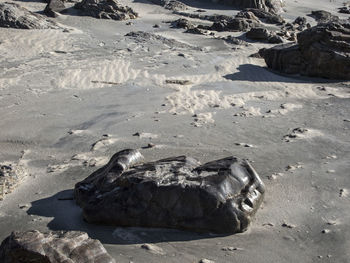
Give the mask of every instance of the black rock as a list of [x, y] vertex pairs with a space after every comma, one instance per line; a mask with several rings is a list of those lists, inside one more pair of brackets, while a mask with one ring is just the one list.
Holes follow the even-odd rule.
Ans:
[[271, 35], [271, 34], [267, 29], [263, 28], [252, 28], [251, 30], [246, 33], [246, 37], [253, 40], [268, 40], [268, 39]]
[[63, 1], [61, 0], [51, 0], [47, 5], [45, 9], [44, 8], [44, 13], [48, 16], [52, 17], [56, 17], [58, 16], [57, 13], [61, 12], [66, 9], [66, 8]]
[[268, 67], [285, 73], [294, 74], [300, 73], [300, 74], [313, 77], [321, 77], [335, 79], [343, 79], [350, 80], [350, 24], [344, 23], [343, 24], [331, 22], [332, 23], [321, 24], [303, 31], [297, 35], [298, 45], [288, 46], [277, 46], [270, 49], [262, 50], [261, 54], [264, 58]]
[[126, 20], [129, 19], [134, 19], [138, 17], [138, 14], [134, 10], [127, 6], [123, 6], [115, 0], [84, 0], [74, 5], [74, 8], [82, 10], [85, 15], [90, 16], [101, 19]]
[[273, 12], [266, 11], [262, 9], [252, 8], [248, 8], [238, 13], [236, 17], [245, 17], [247, 18], [252, 17], [249, 19], [255, 19], [250, 15], [252, 14], [257, 18], [258, 18], [264, 22], [266, 23], [273, 24], [281, 24], [285, 23], [285, 21], [282, 16], [277, 14]]
[[10, 236], [3, 241], [0, 247], [0, 262], [5, 263], [83, 263], [115, 263], [115, 261], [107, 252], [100, 242], [100, 241], [88, 238], [87, 233], [75, 231], [58, 231], [43, 233], [36, 230], [31, 231], [19, 232], [12, 232]]
[[195, 25], [193, 23], [186, 19], [182, 18], [178, 19], [174, 21], [170, 22], [171, 23], [171, 27], [173, 28], [177, 28], [190, 29], [195, 27]]
[[345, 14], [350, 14], [350, 7], [345, 7], [347, 6], [339, 8], [339, 11], [337, 12]]
[[45, 17], [41, 15], [32, 12], [22, 7], [15, 3], [3, 2], [5, 3], [0, 3], [0, 27], [14, 28], [23, 29], [40, 29], [59, 28], [57, 24], [49, 20]]
[[195, 159], [183, 156], [169, 158], [142, 164], [143, 156], [136, 150], [125, 150], [115, 154], [111, 159], [108, 164], [95, 172], [75, 186], [75, 199], [78, 205], [82, 207], [84, 219], [90, 223], [105, 224], [123, 226], [131, 226], [173, 228], [183, 229], [201, 232], [228, 233], [233, 233], [245, 231], [263, 199], [264, 193], [264, 185], [257, 174], [247, 161], [242, 160], [232, 157], [210, 162], [202, 165]]
[[228, 20], [223, 20], [212, 23], [214, 24], [208, 29], [220, 32], [227, 31], [247, 31], [253, 28], [257, 27], [261, 24], [258, 22], [250, 19], [240, 18], [233, 18], [233, 19], [226, 21]]

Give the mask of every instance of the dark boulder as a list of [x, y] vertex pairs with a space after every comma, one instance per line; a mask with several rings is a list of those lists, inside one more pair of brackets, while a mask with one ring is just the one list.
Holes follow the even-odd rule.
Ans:
[[339, 8], [339, 11], [337, 12], [345, 14], [350, 14], [350, 7], [347, 7], [346, 6]]
[[21, 29], [40, 29], [59, 28], [56, 23], [49, 20], [45, 17], [41, 15], [32, 12], [22, 7], [15, 3], [3, 2], [5, 3], [0, 3], [0, 27], [14, 28]]
[[129, 19], [134, 19], [138, 17], [138, 14], [134, 10], [127, 6], [122, 5], [115, 0], [84, 0], [78, 3], [73, 6], [77, 9], [82, 10], [85, 15], [90, 16], [101, 19], [126, 20]]
[[47, 5], [45, 9], [44, 8], [44, 12], [47, 16], [52, 17], [57, 17], [58, 15], [57, 13], [64, 11], [66, 8], [63, 1], [61, 0], [51, 0]]
[[261, 24], [258, 22], [250, 19], [240, 18], [234, 18], [230, 20], [223, 20], [215, 22], [214, 22], [212, 26], [208, 28], [208, 29], [220, 32], [227, 31], [247, 31], [251, 29], [252, 28], [257, 27]]
[[100, 241], [88, 238], [87, 233], [75, 231], [57, 231], [45, 233], [42, 233], [36, 230], [31, 231], [19, 232], [14, 232], [1, 243], [0, 250], [0, 262], [5, 263], [88, 263], [115, 263], [115, 261], [107, 252], [100, 242]]
[[186, 19], [182, 18], [178, 19], [174, 21], [170, 22], [172, 28], [177, 28], [190, 29], [195, 28], [195, 25], [193, 23]]
[[233, 233], [245, 231], [263, 199], [264, 191], [264, 185], [257, 174], [247, 161], [242, 160], [232, 157], [210, 162], [202, 165], [195, 159], [183, 156], [169, 158], [142, 164], [143, 156], [136, 150], [125, 150], [115, 154], [111, 159], [108, 164], [95, 172], [75, 186], [75, 198], [78, 205], [82, 207], [84, 219], [90, 223], [106, 224], [122, 226], [130, 226], [175, 228], [201, 232], [228, 233]]
[[284, 73], [294, 74], [299, 73], [303, 75], [314, 77], [321, 77], [335, 79], [343, 79], [350, 80], [350, 24], [327, 23], [317, 25], [298, 34], [298, 45], [290, 46], [277, 46], [266, 50], [262, 50], [261, 53], [265, 60], [268, 67]]

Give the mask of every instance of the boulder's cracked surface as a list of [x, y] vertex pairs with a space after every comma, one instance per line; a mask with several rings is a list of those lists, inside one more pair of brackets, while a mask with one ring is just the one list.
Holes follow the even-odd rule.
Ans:
[[5, 2], [0, 4], [0, 27], [12, 28], [23, 29], [43, 29], [58, 28], [57, 24], [47, 19], [43, 16], [32, 12], [26, 9], [15, 3]]
[[98, 170], [81, 182], [77, 183], [75, 187], [75, 198], [78, 205], [82, 207], [85, 220], [90, 223], [108, 224], [122, 226], [131, 226], [175, 228], [201, 232], [228, 233], [242, 232], [247, 229], [252, 217], [262, 202], [264, 194], [264, 185], [257, 174], [247, 161], [239, 160], [233, 156], [201, 165], [197, 160], [185, 156], [173, 157], [152, 162], [141, 164], [143, 157], [137, 150], [125, 150], [115, 154], [106, 166]]
[[138, 14], [131, 8], [127, 6], [122, 5], [115, 0], [84, 0], [74, 5], [76, 9], [82, 10], [85, 15], [90, 16], [101, 19], [105, 19], [122, 20], [134, 19], [138, 17]]
[[76, 231], [57, 231], [45, 233], [42, 233], [36, 230], [20, 232], [14, 232], [1, 243], [0, 250], [0, 262], [5, 263], [115, 263], [115, 261], [107, 252], [100, 242], [100, 241], [89, 238], [87, 233]]
[[300, 74], [313, 77], [321, 77], [335, 79], [343, 79], [350, 80], [350, 24], [345, 23], [344, 24], [332, 22], [331, 23], [321, 24], [306, 30], [298, 34], [298, 45], [277, 46], [269, 49], [264, 49], [259, 52], [265, 60], [268, 67], [281, 72], [289, 74]]

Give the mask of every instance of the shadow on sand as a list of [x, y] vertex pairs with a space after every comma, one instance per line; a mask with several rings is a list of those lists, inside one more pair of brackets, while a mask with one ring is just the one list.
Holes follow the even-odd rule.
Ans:
[[298, 75], [290, 75], [284, 74], [268, 69], [269, 68], [250, 64], [241, 65], [237, 68], [239, 71], [235, 73], [222, 76], [226, 79], [234, 81], [248, 81], [263, 82], [296, 83], [333, 83], [340, 82], [343, 80], [331, 80], [327, 79], [306, 77]]
[[65, 190], [55, 194], [51, 197], [45, 198], [32, 202], [31, 207], [27, 212], [30, 215], [34, 215], [54, 218], [48, 223], [47, 227], [51, 230], [71, 230], [87, 232], [91, 238], [97, 239], [106, 244], [134, 244], [151, 243], [185, 241], [217, 237], [220, 235], [193, 233], [195, 232], [183, 231], [172, 229], [129, 227], [107, 226], [90, 224], [84, 221], [82, 215], [82, 211], [79, 206], [76, 205], [74, 200], [72, 200], [73, 194], [73, 190]]

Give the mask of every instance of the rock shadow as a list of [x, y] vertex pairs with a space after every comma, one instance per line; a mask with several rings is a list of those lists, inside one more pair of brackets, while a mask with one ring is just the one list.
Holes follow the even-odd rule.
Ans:
[[204, 234], [173, 229], [153, 228], [129, 227], [124, 227], [100, 225], [90, 224], [84, 221], [81, 208], [74, 203], [73, 196], [73, 189], [69, 189], [57, 193], [49, 197], [38, 200], [31, 203], [31, 208], [26, 212], [31, 215], [54, 218], [48, 223], [47, 227], [51, 230], [55, 231], [60, 230], [70, 230], [87, 232], [90, 237], [99, 240], [105, 244], [137, 244], [150, 243], [173, 242], [186, 241], [218, 237], [224, 235]]
[[238, 72], [231, 74], [229, 74], [222, 76], [226, 79], [234, 81], [245, 81], [264, 82], [299, 83], [331, 83], [342, 82], [342, 80], [334, 80], [308, 77], [299, 75], [289, 75], [277, 72], [272, 70], [268, 68], [250, 64], [243, 64], [238, 67]]

